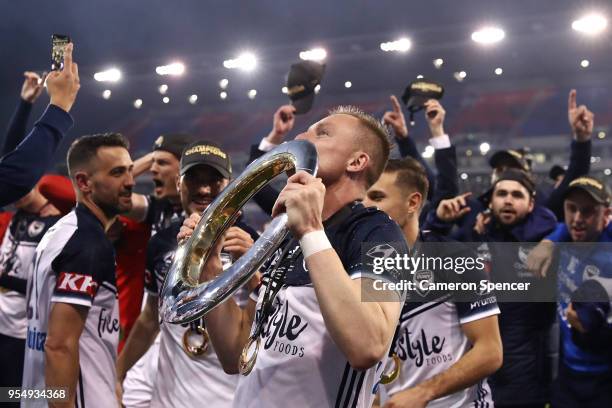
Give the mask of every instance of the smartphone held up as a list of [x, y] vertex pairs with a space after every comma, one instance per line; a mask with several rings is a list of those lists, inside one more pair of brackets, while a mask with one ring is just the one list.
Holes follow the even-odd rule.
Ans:
[[52, 53], [51, 70], [62, 70], [64, 63], [64, 54], [65, 48], [71, 41], [70, 37], [66, 35], [56, 34], [52, 34]]

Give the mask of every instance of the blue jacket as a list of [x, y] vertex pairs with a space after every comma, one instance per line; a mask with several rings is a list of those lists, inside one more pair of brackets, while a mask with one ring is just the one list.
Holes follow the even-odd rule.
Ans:
[[33, 188], [51, 164], [55, 152], [61, 140], [73, 124], [72, 118], [67, 112], [56, 106], [50, 104], [44, 113], [28, 136], [11, 152], [0, 158], [0, 207], [10, 204], [24, 196]]
[[[558, 266], [557, 270], [559, 299], [557, 309], [557, 315], [560, 323], [561, 353], [562, 362], [570, 369], [579, 372], [595, 373], [612, 372], [612, 315], [611, 311], [612, 287], [612, 247], [608, 243], [612, 242], [612, 222], [601, 234], [597, 243], [568, 245], [557, 245]], [[571, 301], [582, 323], [588, 333], [582, 334], [570, 328], [565, 316], [567, 308]], [[546, 238], [552, 241], [563, 243], [571, 243], [571, 237], [565, 223], [560, 223], [554, 232]], [[605, 298], [601, 299], [592, 292], [578, 302], [581, 293], [594, 285], [602, 289]]]

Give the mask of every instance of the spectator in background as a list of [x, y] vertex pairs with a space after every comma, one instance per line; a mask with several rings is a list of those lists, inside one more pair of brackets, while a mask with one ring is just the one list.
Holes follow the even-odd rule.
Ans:
[[[544, 406], [550, 399], [550, 388], [556, 355], [554, 317], [554, 303], [500, 302], [499, 326], [504, 347], [503, 366], [489, 379], [496, 407], [514, 406], [519, 407]], [[464, 242], [484, 242], [479, 249], [483, 258], [490, 259], [490, 280], [497, 282], [515, 282], [524, 280], [523, 272], [527, 267], [522, 257], [522, 246], [495, 245], [494, 243], [525, 243], [538, 242], [556, 228], [556, 219], [550, 210], [535, 204], [535, 185], [528, 173], [515, 169], [508, 169], [501, 173], [490, 191], [490, 201], [491, 221], [480, 228], [471, 229]], [[430, 223], [423, 228], [445, 232], [445, 227], [439, 228], [440, 223], [451, 223], [471, 210], [467, 203], [470, 192], [441, 202], [434, 217], [437, 223]]]
[[49, 166], [58, 144], [73, 124], [73, 120], [68, 113], [72, 107], [80, 86], [77, 64], [72, 61], [73, 44], [67, 44], [64, 59], [64, 69], [60, 71], [52, 71], [47, 78], [47, 87], [50, 98], [50, 104], [29, 135], [11, 152], [0, 158], [0, 207], [7, 205], [26, 195], [40, 179]]
[[[565, 212], [565, 222], [558, 225], [556, 230], [538, 245], [530, 254], [528, 260], [529, 267], [538, 277], [550, 274], [557, 277], [558, 287], [558, 301], [557, 314], [560, 324], [561, 349], [558, 375], [553, 388], [553, 406], [561, 408], [580, 407], [588, 408], [612, 406], [612, 308], [612, 252], [609, 247], [612, 240], [612, 224], [608, 221], [611, 211], [612, 194], [604, 182], [592, 177], [581, 177], [571, 182], [565, 194], [564, 206]], [[549, 272], [551, 265], [556, 268]], [[553, 261], [553, 249], [556, 254]], [[556, 245], [552, 243], [566, 243]]]
[[[573, 137], [570, 147], [570, 160], [568, 168], [562, 182], [553, 190], [549, 196], [540, 198], [536, 195], [536, 203], [544, 206], [551, 210], [558, 220], [563, 218], [562, 198], [568, 184], [577, 177], [588, 174], [590, 169], [591, 147], [591, 137], [593, 129], [594, 114], [584, 105], [576, 106], [576, 91], [571, 89], [568, 100], [568, 118]], [[468, 197], [464, 204], [469, 207], [471, 211], [464, 211], [460, 217], [455, 220], [457, 228], [452, 230], [453, 225], [448, 224], [446, 232], [451, 233], [453, 238], [462, 241], [468, 240], [474, 228], [480, 228], [491, 220], [491, 214], [485, 211], [488, 204], [489, 193], [485, 193], [477, 199]], [[507, 169], [517, 169], [522, 171], [531, 172], [531, 166], [524, 152], [513, 150], [497, 151], [491, 156], [490, 164], [493, 169], [491, 176], [493, 184], [499, 175]], [[432, 209], [427, 216], [427, 224], [431, 223], [435, 215]]]

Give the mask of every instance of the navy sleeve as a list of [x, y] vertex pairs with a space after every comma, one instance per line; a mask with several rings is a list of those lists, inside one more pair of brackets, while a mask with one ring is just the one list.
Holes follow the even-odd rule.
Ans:
[[347, 240], [345, 250], [340, 255], [349, 275], [353, 278], [369, 278], [377, 280], [382, 279], [390, 282], [397, 283], [403, 279], [403, 271], [396, 268], [386, 268], [380, 263], [386, 258], [402, 257], [409, 253], [407, 244], [399, 226], [383, 213], [378, 213], [370, 217], [362, 219]]
[[53, 261], [52, 268], [56, 275], [56, 282], [51, 301], [56, 302], [75, 304], [90, 307], [99, 288], [103, 282], [115, 283], [115, 257], [112, 247], [103, 243], [96, 245], [83, 245], [83, 237], [77, 232], [70, 239], [62, 251]]
[[0, 151], [0, 157], [1, 157], [14, 150], [21, 142], [25, 136], [28, 119], [32, 109], [33, 104], [20, 98], [20, 100], [14, 113], [10, 120], [5, 139], [1, 150]]
[[49, 105], [45, 112], [36, 124], [31, 132], [15, 150], [0, 159], [0, 207], [7, 205], [21, 198], [31, 190], [49, 167], [53, 159], [54, 154], [61, 140], [73, 125], [72, 117], [62, 109], [53, 105]]
[[[271, 215], [273, 207], [280, 192], [274, 188], [269, 185], [265, 185], [253, 198], [256, 203], [266, 214]], [[253, 161], [262, 156], [265, 152], [259, 150], [257, 145], [252, 145], [250, 151], [249, 163]]]
[[563, 180], [557, 188], [552, 191], [547, 200], [546, 205], [556, 216], [558, 220], [564, 220], [563, 197], [570, 183], [577, 178], [588, 174], [590, 170], [591, 149], [592, 147], [591, 140], [580, 142], [573, 140], [570, 147], [570, 160], [568, 168]]
[[151, 238], [147, 245], [146, 257], [145, 266], [145, 289], [150, 295], [158, 296], [159, 292], [159, 288], [157, 284], [155, 273], [155, 255], [157, 252], [157, 241], [156, 237], [160, 234], [156, 234], [153, 238]]
[[27, 279], [23, 279], [8, 275], [9, 274], [2, 274], [0, 277], [0, 287], [15, 291], [21, 294], [26, 295]]
[[433, 196], [428, 197], [434, 207], [438, 207], [437, 206], [441, 200], [456, 197], [459, 193], [458, 180], [457, 159], [455, 147], [453, 146], [443, 149], [436, 149], [434, 153], [434, 158], [436, 165], [437, 173], [435, 189], [434, 188]]
[[417, 147], [412, 137], [398, 138], [396, 137], [395, 139], [399, 149], [402, 158], [406, 157], [410, 157], [418, 161], [424, 167], [427, 174], [427, 178], [429, 183], [428, 197], [432, 197], [435, 190], [435, 178], [434, 173], [418, 151]]

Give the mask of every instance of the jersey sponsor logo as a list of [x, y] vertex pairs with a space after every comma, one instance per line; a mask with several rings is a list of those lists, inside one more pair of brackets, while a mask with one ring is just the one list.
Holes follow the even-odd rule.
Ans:
[[404, 361], [408, 359], [412, 360], [417, 367], [421, 367], [424, 365], [431, 366], [441, 363], [445, 363], [453, 360], [453, 353], [443, 353], [443, 348], [447, 338], [434, 335], [429, 339], [423, 328], [416, 335], [407, 328], [409, 327], [404, 327], [396, 345], [396, 352], [398, 357]]
[[269, 318], [267, 326], [264, 331], [262, 337], [265, 338], [264, 349], [271, 349], [277, 352], [288, 355], [302, 357], [304, 356], [304, 347], [298, 344], [294, 344], [300, 335], [304, 332], [308, 325], [301, 316], [296, 314], [292, 315], [289, 314], [289, 301], [285, 300], [284, 304], [281, 307], [279, 299], [275, 300], [276, 307], [273, 313]]
[[66, 292], [73, 293], [86, 294], [93, 298], [98, 288], [98, 283], [94, 281], [92, 276], [69, 272], [61, 272], [58, 277], [56, 285], [56, 290]]
[[27, 347], [33, 350], [42, 351], [44, 350], [44, 347], [47, 333], [39, 331], [35, 328], [32, 328], [28, 326], [27, 330], [27, 334], [26, 343]]
[[117, 332], [119, 332], [120, 328], [119, 320], [113, 317], [112, 311], [105, 308], [101, 308], [99, 316], [98, 325], [98, 334], [101, 339], [105, 333], [110, 334]]
[[46, 224], [40, 221], [36, 220], [29, 225], [28, 230], [28, 235], [33, 238], [39, 235], [43, 232], [45, 225]]

